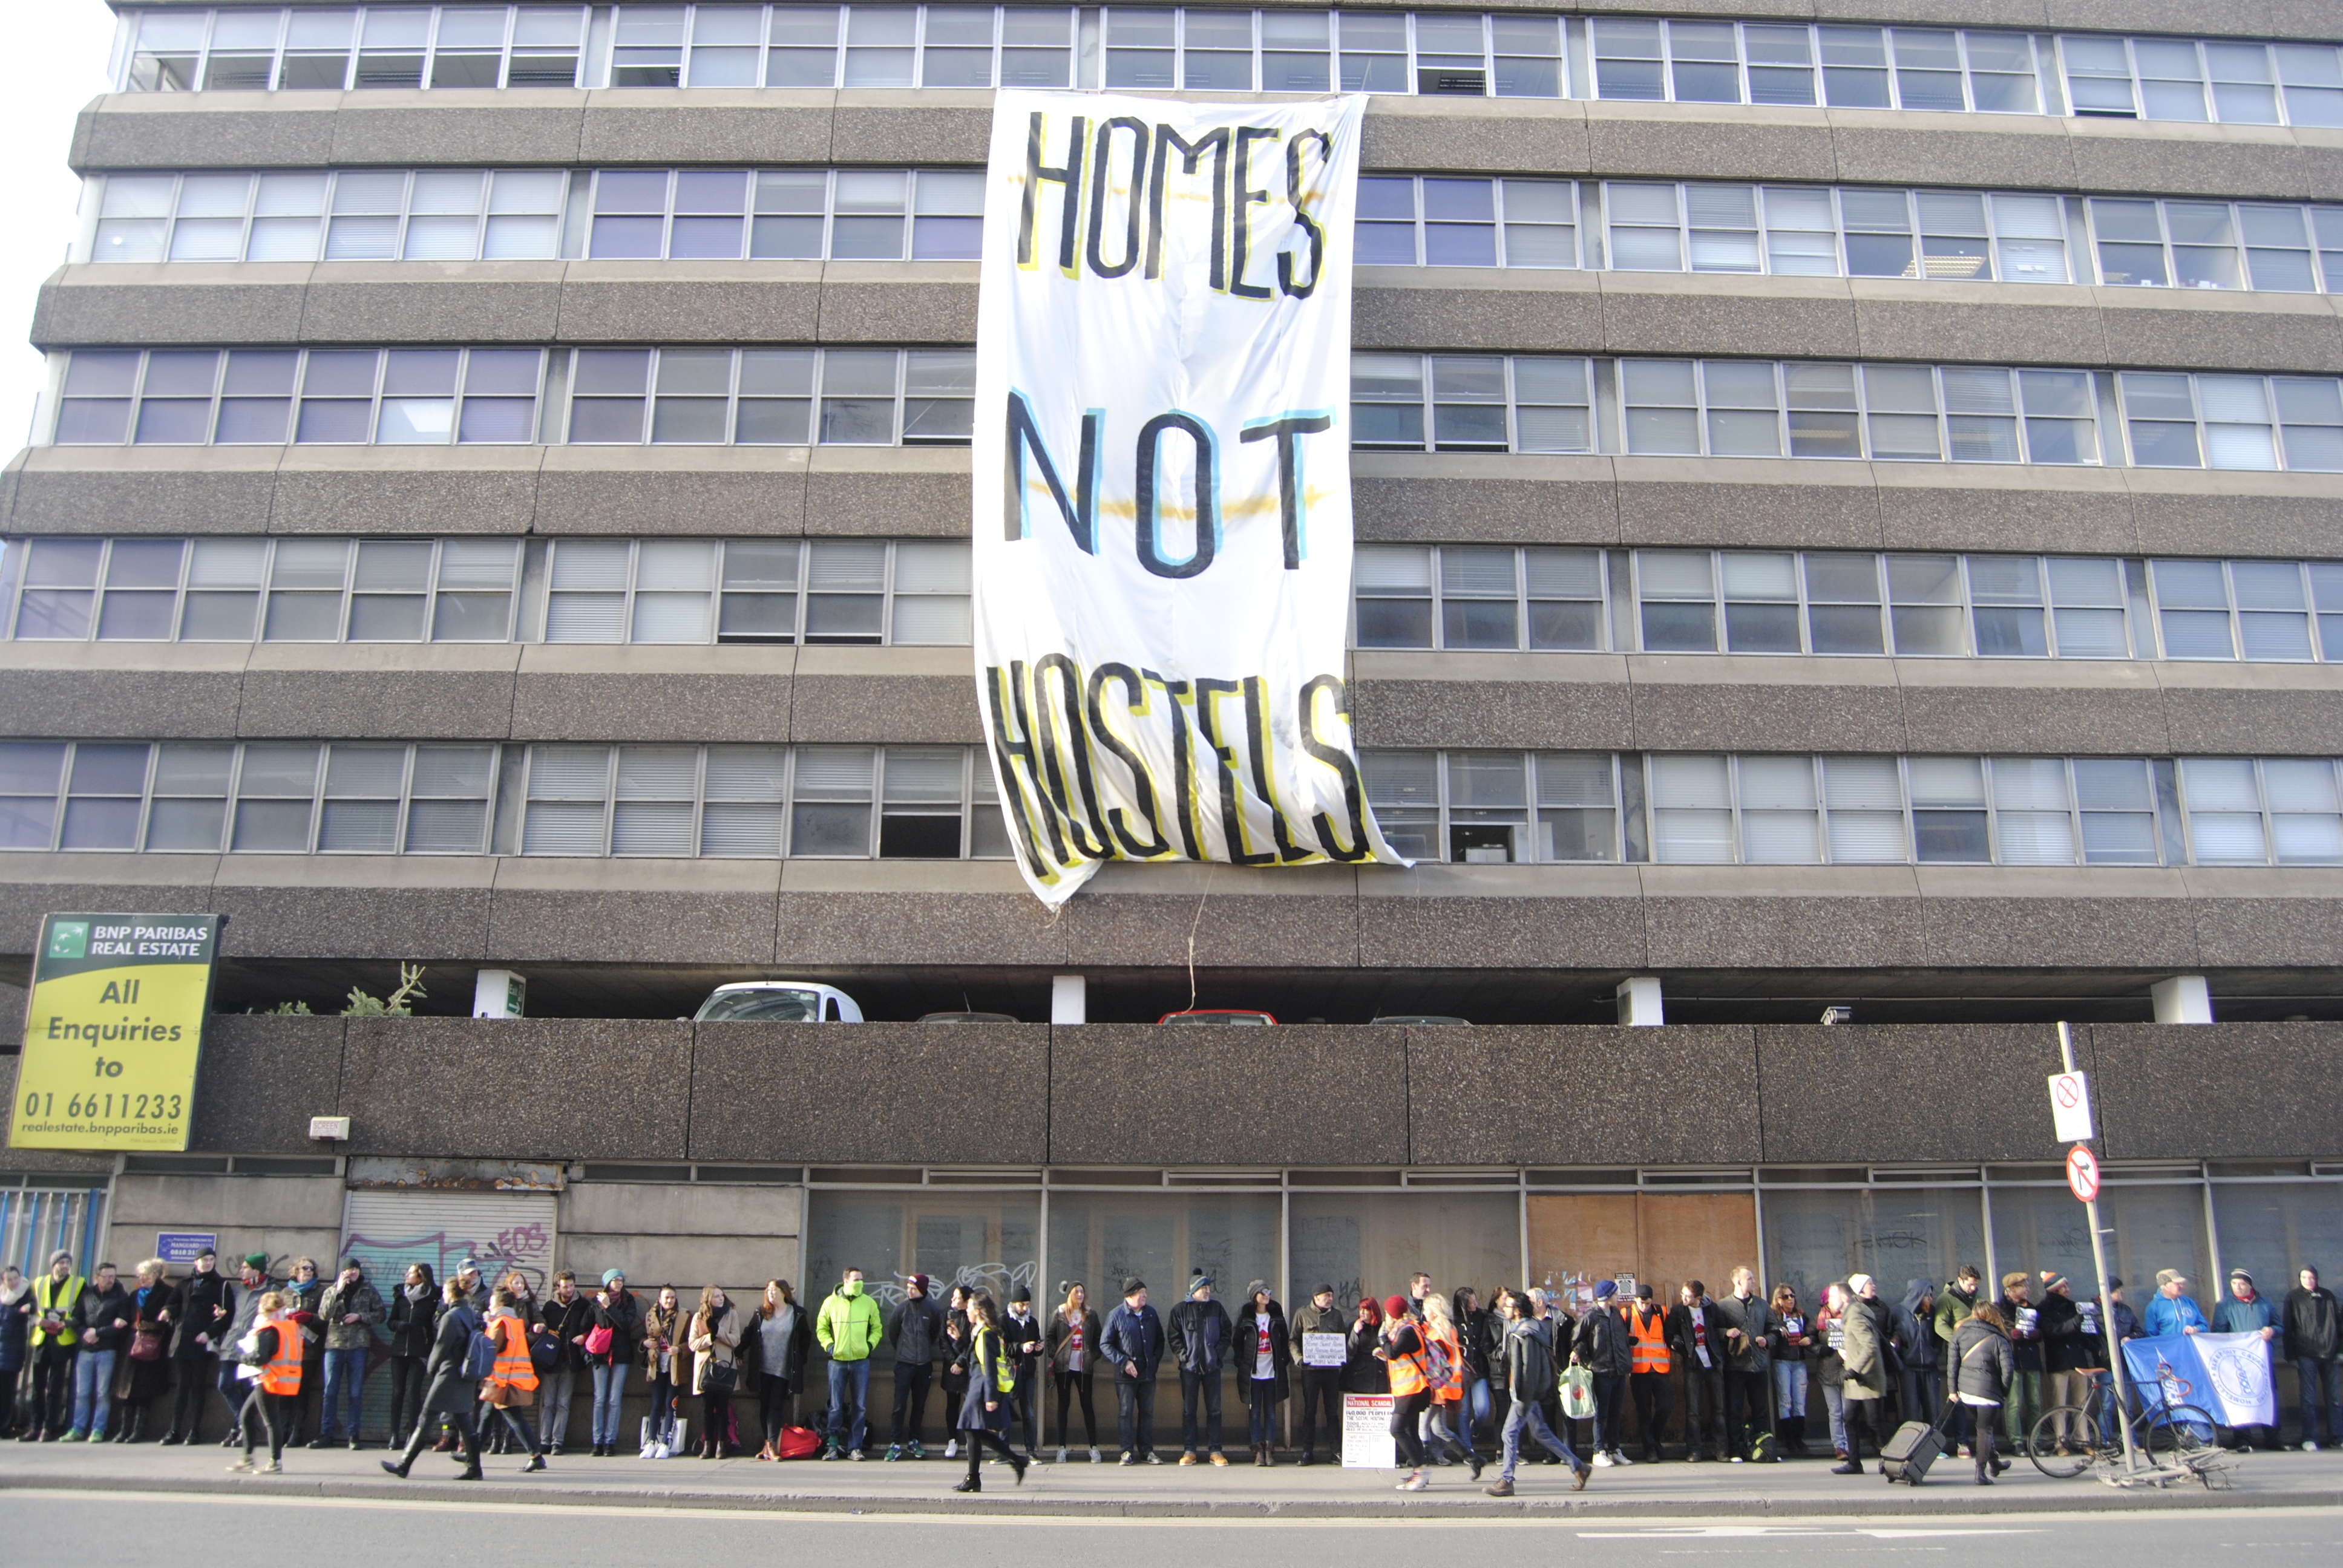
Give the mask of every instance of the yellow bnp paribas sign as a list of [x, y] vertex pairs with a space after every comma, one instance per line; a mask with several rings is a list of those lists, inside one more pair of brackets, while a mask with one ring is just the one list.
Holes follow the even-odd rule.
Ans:
[[178, 1151], [187, 1145], [203, 1024], [207, 1013], [221, 916], [57, 912], [45, 916], [35, 961], [12, 1116], [10, 1142], [14, 1147], [90, 1151]]

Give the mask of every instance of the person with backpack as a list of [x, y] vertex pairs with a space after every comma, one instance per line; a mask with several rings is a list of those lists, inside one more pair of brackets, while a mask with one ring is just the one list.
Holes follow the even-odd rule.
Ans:
[[1054, 1430], [1061, 1436], [1055, 1458], [1061, 1463], [1067, 1462], [1070, 1400], [1079, 1398], [1091, 1463], [1101, 1462], [1096, 1438], [1092, 1380], [1093, 1369], [1101, 1358], [1101, 1319], [1087, 1304], [1086, 1287], [1078, 1281], [1062, 1285], [1063, 1301], [1053, 1312], [1047, 1331], [1046, 1362], [1056, 1389]]
[[1584, 1489], [1592, 1471], [1549, 1426], [1544, 1412], [1544, 1390], [1559, 1382], [1552, 1350], [1535, 1320], [1526, 1317], [1524, 1298], [1508, 1289], [1497, 1293], [1497, 1311], [1502, 1328], [1497, 1361], [1491, 1374], [1508, 1394], [1508, 1407], [1502, 1435], [1502, 1469], [1499, 1480], [1483, 1489], [1492, 1497], [1512, 1497], [1523, 1433], [1572, 1470], [1574, 1492]]
[[1934, 1332], [1930, 1284], [1925, 1278], [1909, 1280], [1904, 1296], [1889, 1313], [1892, 1329], [1891, 1347], [1897, 1370], [1899, 1406], [1903, 1421], [1936, 1422], [1946, 1400], [1940, 1363], [1944, 1346]]
[[1393, 1399], [1389, 1425], [1398, 1455], [1407, 1473], [1396, 1490], [1419, 1493], [1428, 1487], [1428, 1460], [1419, 1426], [1428, 1424], [1444, 1450], [1470, 1468], [1473, 1481], [1478, 1481], [1483, 1463], [1476, 1455], [1462, 1449], [1442, 1423], [1426, 1423], [1435, 1389], [1450, 1379], [1450, 1367], [1443, 1352], [1419, 1324], [1409, 1298], [1394, 1295], [1386, 1301], [1378, 1352], [1387, 1370]]
[[739, 1384], [741, 1329], [739, 1314], [719, 1285], [704, 1286], [689, 1330], [688, 1346], [694, 1355], [694, 1392], [702, 1401], [702, 1433], [699, 1454], [703, 1460], [736, 1457], [739, 1451], [733, 1436], [731, 1400]]
[[271, 1452], [264, 1473], [281, 1473], [281, 1456], [291, 1425], [303, 1379], [303, 1337], [292, 1320], [292, 1299], [285, 1292], [270, 1291], [257, 1300], [253, 1330], [234, 1346], [241, 1374], [249, 1374], [249, 1389], [239, 1420], [243, 1455], [227, 1468], [233, 1473], [252, 1473], [256, 1468], [253, 1454], [264, 1436]]
[[1134, 1276], [1123, 1281], [1122, 1301], [1107, 1318], [1100, 1337], [1101, 1355], [1114, 1368], [1121, 1451], [1119, 1462], [1123, 1465], [1162, 1462], [1154, 1447], [1152, 1431], [1156, 1381], [1167, 1345], [1161, 1319], [1149, 1302], [1146, 1283]]
[[1017, 1372], [1013, 1357], [1003, 1340], [998, 1309], [988, 1292], [970, 1292], [963, 1306], [970, 1324], [967, 1354], [968, 1387], [954, 1424], [964, 1434], [969, 1469], [965, 1479], [953, 1488], [955, 1493], [974, 1493], [981, 1491], [980, 1467], [987, 1444], [1012, 1467], [1017, 1483], [1022, 1483], [1030, 1461], [1014, 1451], [1005, 1435], [1010, 1427]]
[[1181, 1376], [1182, 1452], [1178, 1464], [1190, 1467], [1200, 1462], [1199, 1442], [1208, 1447], [1211, 1463], [1225, 1468], [1222, 1429], [1222, 1367], [1231, 1352], [1234, 1328], [1225, 1309], [1213, 1297], [1214, 1282], [1209, 1274], [1199, 1273], [1192, 1280], [1188, 1297], [1172, 1310], [1167, 1329], [1169, 1352], [1179, 1367]]
[[1594, 1424], [1593, 1465], [1606, 1467], [1630, 1463], [1620, 1450], [1622, 1407], [1634, 1359], [1625, 1324], [1615, 1308], [1616, 1283], [1608, 1279], [1595, 1282], [1594, 1306], [1579, 1320], [1570, 1352], [1570, 1361], [1589, 1370], [1597, 1409]]
[[843, 1270], [840, 1285], [821, 1304], [815, 1324], [815, 1339], [830, 1358], [828, 1375], [830, 1398], [824, 1460], [861, 1459], [867, 1432], [870, 1358], [883, 1336], [877, 1302], [865, 1293], [863, 1271], [857, 1266]]
[[473, 1375], [473, 1340], [482, 1324], [458, 1282], [452, 1279], [442, 1287], [441, 1311], [437, 1313], [428, 1365], [429, 1379], [416, 1421], [399, 1459], [381, 1461], [383, 1470], [404, 1480], [409, 1475], [414, 1462], [430, 1439], [435, 1416], [446, 1418], [458, 1432], [466, 1467], [456, 1479], [476, 1482], [483, 1478], [478, 1432], [473, 1414], [478, 1406]]
[[538, 1473], [548, 1468], [525, 1411], [534, 1404], [538, 1381], [532, 1356], [528, 1324], [510, 1289], [500, 1287], [493, 1292], [484, 1334], [493, 1348], [493, 1363], [481, 1386], [479, 1399], [500, 1417], [518, 1452], [530, 1456], [522, 1473]]
[[1465, 1388], [1469, 1372], [1459, 1332], [1445, 1298], [1433, 1292], [1418, 1302], [1419, 1328], [1426, 1339], [1431, 1354], [1429, 1363], [1435, 1372], [1432, 1400], [1424, 1430], [1427, 1446], [1434, 1442], [1469, 1453], [1473, 1452], [1465, 1434], [1470, 1430], [1460, 1420], [1465, 1408]]
[[1264, 1281], [1251, 1282], [1234, 1323], [1232, 1358], [1246, 1394], [1252, 1451], [1254, 1463], [1262, 1468], [1274, 1465], [1276, 1407], [1289, 1398], [1292, 1350], [1286, 1316]]
[[1974, 1450], [1976, 1484], [1989, 1485], [2010, 1462], [1995, 1457], [1995, 1430], [1998, 1410], [2014, 1384], [2018, 1369], [2000, 1310], [1992, 1302], [1981, 1302], [1960, 1322], [1949, 1348], [1956, 1402], [1976, 1411]]

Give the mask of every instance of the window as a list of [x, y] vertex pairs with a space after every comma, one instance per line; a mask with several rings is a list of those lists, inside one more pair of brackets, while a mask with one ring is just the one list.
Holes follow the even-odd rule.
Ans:
[[970, 636], [969, 548], [962, 541], [857, 539], [728, 541], [565, 539], [551, 542], [545, 638], [548, 642], [787, 643], [800, 639], [799, 605], [804, 604], [802, 640], [813, 644], [966, 645]]
[[230, 350], [74, 351], [64, 377], [55, 437], [59, 444], [233, 445], [298, 443], [397, 444], [512, 443], [534, 440], [541, 351], [534, 349]]
[[1370, 806], [1387, 841], [1409, 859], [1464, 864], [1614, 861], [1619, 859], [1614, 762], [1609, 755], [1497, 751], [1433, 752], [1363, 751], [1362, 765]]
[[1354, 557], [1359, 647], [1593, 652], [1604, 647], [1604, 608], [1603, 554], [1592, 549], [1462, 546], [1443, 548], [1363, 545]]
[[2327, 759], [2184, 759], [2178, 769], [2187, 818], [2190, 851], [2197, 864], [2333, 863], [2343, 859], [2343, 814], [2339, 814], [2335, 765]]
[[669, 349], [580, 349], [572, 359], [568, 440], [574, 443], [807, 444], [893, 445], [966, 445], [970, 434], [974, 355], [965, 350]]
[[2126, 372], [2117, 377], [2133, 463], [2138, 466], [2254, 469], [2295, 468], [2330, 471], [2343, 461], [2343, 404], [2332, 381], [2298, 378]]

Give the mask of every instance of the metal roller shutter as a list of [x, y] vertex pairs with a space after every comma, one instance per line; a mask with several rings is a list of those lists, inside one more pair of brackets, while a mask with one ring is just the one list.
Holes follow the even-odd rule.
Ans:
[[462, 1258], [472, 1256], [491, 1285], [507, 1271], [518, 1268], [540, 1297], [546, 1293], [555, 1262], [557, 1198], [552, 1192], [475, 1192], [359, 1190], [346, 1195], [342, 1255], [360, 1258], [369, 1278], [388, 1301], [412, 1263], [426, 1263], [443, 1284]]

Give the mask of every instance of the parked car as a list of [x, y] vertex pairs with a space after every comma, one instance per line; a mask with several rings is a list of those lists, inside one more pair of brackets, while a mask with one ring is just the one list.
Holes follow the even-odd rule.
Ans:
[[926, 1024], [1014, 1023], [1021, 1021], [1011, 1015], [997, 1012], [968, 1010], [931, 1012], [921, 1016], [917, 1021]]
[[1245, 1026], [1274, 1026], [1278, 1021], [1271, 1013], [1250, 1010], [1212, 1009], [1208, 1010], [1189, 1010], [1167, 1013], [1158, 1020], [1159, 1024]]
[[816, 982], [788, 980], [767, 980], [720, 985], [701, 1005], [690, 1021], [863, 1022], [863, 1015], [854, 1000], [834, 987]]
[[1470, 1026], [1470, 1020], [1460, 1017], [1443, 1015], [1417, 1014], [1380, 1015], [1370, 1021], [1374, 1025], [1392, 1026], [1441, 1026], [1445, 1025]]

